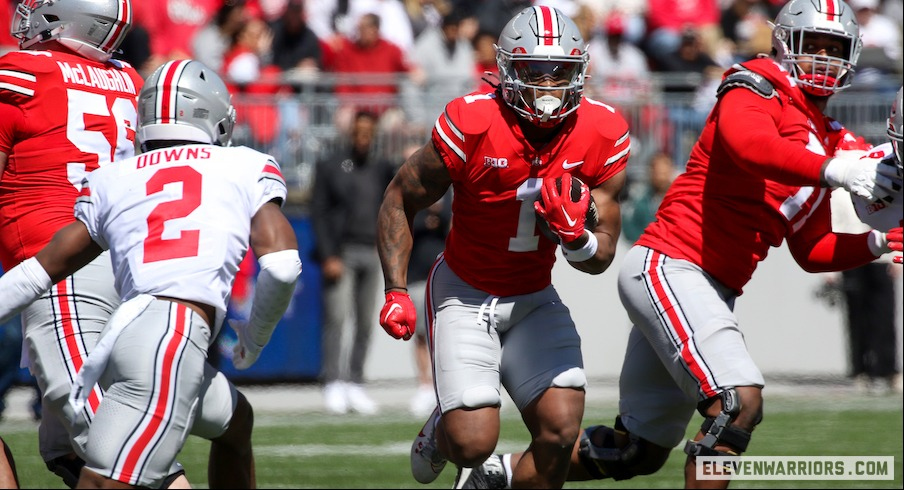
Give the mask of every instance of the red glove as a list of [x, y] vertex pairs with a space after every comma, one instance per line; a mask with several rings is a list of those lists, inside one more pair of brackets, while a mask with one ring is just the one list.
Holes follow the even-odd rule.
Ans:
[[562, 244], [570, 243], [583, 235], [587, 211], [589, 207], [590, 192], [588, 186], [582, 182], [580, 189], [580, 198], [576, 201], [571, 200], [572, 176], [568, 173], [564, 173], [561, 179], [561, 192], [555, 187], [556, 179], [545, 179], [541, 188], [541, 198], [534, 202], [535, 211], [548, 223], [549, 227], [559, 238]]
[[389, 335], [397, 339], [409, 340], [415, 332], [416, 326], [416, 309], [411, 300], [408, 294], [400, 292], [387, 292], [385, 298], [385, 303], [380, 314], [380, 324]]
[[[895, 252], [900, 252], [904, 251], [904, 230], [901, 226], [888, 231], [885, 236], [888, 248]], [[893, 262], [899, 264], [904, 263], [904, 256], [899, 254], [893, 256]]]

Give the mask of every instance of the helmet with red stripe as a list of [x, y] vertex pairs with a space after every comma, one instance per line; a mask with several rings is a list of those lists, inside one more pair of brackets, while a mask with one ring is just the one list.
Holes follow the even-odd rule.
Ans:
[[18, 5], [14, 14], [10, 28], [10, 33], [19, 40], [19, 49], [44, 49], [43, 42], [56, 41], [71, 50], [87, 58], [102, 62], [107, 61], [118, 48], [131, 28], [132, 18], [131, 0], [22, 0]]
[[173, 60], [159, 67], [146, 81], [138, 97], [138, 108], [139, 118], [137, 138], [144, 149], [147, 141], [186, 141], [223, 146], [229, 146], [236, 119], [236, 115], [227, 86], [214, 70], [196, 60]]
[[904, 138], [904, 129], [901, 128], [904, 123], [904, 115], [901, 114], [904, 109], [904, 86], [897, 92], [893, 102], [887, 122], [887, 134], [891, 141], [896, 158], [896, 163], [899, 169], [904, 168], [904, 152], [901, 151], [904, 149]]
[[[858, 24], [853, 9], [842, 0], [790, 0], [778, 13], [773, 25], [772, 44], [776, 58], [788, 71], [791, 77], [800, 85], [801, 89], [815, 96], [825, 97], [850, 86], [862, 47]], [[840, 49], [820, 51], [819, 37], [826, 37], [840, 42]]]
[[524, 9], [508, 22], [501, 32], [496, 49], [503, 99], [516, 113], [537, 125], [546, 127], [556, 125], [579, 107], [581, 101], [588, 62], [587, 47], [576, 24], [558, 9], [545, 6], [532, 6]]

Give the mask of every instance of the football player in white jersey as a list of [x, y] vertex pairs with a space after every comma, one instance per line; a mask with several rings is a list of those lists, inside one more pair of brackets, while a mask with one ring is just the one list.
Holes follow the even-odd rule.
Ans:
[[[852, 201], [858, 217], [862, 222], [877, 230], [886, 231], [904, 225], [904, 197], [902, 197], [902, 188], [899, 187], [891, 202], [880, 200], [869, 200], [852, 193]], [[904, 94], [904, 86], [897, 93], [891, 108], [889, 117], [887, 121], [887, 134], [889, 138], [888, 142], [871, 149], [867, 152], [866, 157], [881, 159], [882, 163], [896, 168], [899, 177], [904, 175], [904, 164], [902, 164], [902, 124], [902, 94]], [[896, 256], [896, 260], [902, 257]]]
[[[194, 60], [175, 60], [162, 65], [147, 81], [139, 96], [138, 138], [144, 153], [92, 172], [84, 180], [75, 207], [76, 221], [60, 230], [47, 246], [0, 278], [0, 297], [8, 298], [0, 308], [0, 318], [7, 318], [45, 292], [51, 285], [88, 263], [105, 250], [109, 250], [115, 276], [115, 286], [123, 301], [108, 323], [75, 382], [69, 402], [78, 410], [97, 381], [106, 391], [88, 435], [85, 468], [81, 471], [80, 489], [117, 485], [160, 487], [189, 433], [213, 440], [250, 439], [250, 431], [233, 430], [222, 413], [235, 407], [236, 390], [221, 373], [212, 370], [206, 360], [208, 347], [222, 325], [231, 286], [243, 256], [252, 247], [261, 267], [248, 321], [231, 323], [239, 338], [232, 360], [238, 370], [253, 365], [289, 304], [301, 268], [294, 231], [280, 209], [288, 193], [278, 165], [271, 157], [245, 147], [228, 147], [236, 117], [227, 88], [214, 71]], [[254, 465], [250, 444], [225, 475], [211, 475], [211, 486], [255, 487]]]

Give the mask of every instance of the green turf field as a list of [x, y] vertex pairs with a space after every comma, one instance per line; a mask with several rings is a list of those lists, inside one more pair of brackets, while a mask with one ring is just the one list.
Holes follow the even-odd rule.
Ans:
[[[449, 466], [436, 482], [430, 485], [419, 485], [410, 476], [408, 459], [411, 440], [423, 424], [401, 411], [396, 415], [334, 417], [315, 412], [298, 413], [258, 412], [254, 438], [258, 483], [260, 488], [450, 488], [455, 475], [455, 467]], [[730, 488], [902, 488], [902, 403], [900, 395], [864, 397], [829, 393], [803, 397], [766, 397], [766, 418], [755, 434], [748, 455], [764, 456], [895, 456], [894, 481], [735, 481]], [[35, 424], [30, 421], [0, 422], [0, 432], [13, 449], [24, 488], [65, 488], [60, 480], [45, 470], [37, 454]], [[565, 488], [682, 488], [683, 453], [676, 451], [665, 467], [656, 474], [621, 482], [609, 480], [567, 484]], [[194, 487], [207, 488], [206, 463], [208, 442], [192, 436], [180, 458]], [[517, 450], [527, 443], [526, 433], [515, 411], [506, 410], [499, 449], [503, 451]], [[589, 423], [611, 423], [614, 406], [588, 406], [585, 418]]]

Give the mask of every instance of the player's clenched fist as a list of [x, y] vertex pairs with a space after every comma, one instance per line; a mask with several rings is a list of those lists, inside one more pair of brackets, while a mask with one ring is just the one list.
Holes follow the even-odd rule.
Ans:
[[541, 189], [540, 198], [534, 204], [537, 214], [547, 222], [550, 228], [559, 238], [562, 244], [570, 243], [583, 235], [585, 226], [586, 216], [589, 207], [590, 193], [588, 186], [581, 181], [579, 194], [575, 196], [571, 191], [573, 186], [571, 174], [566, 173], [562, 176], [560, 185], [556, 179], [544, 179]]
[[380, 324], [388, 334], [397, 339], [409, 340], [415, 332], [416, 326], [416, 309], [411, 300], [408, 294], [400, 292], [387, 292], [385, 298], [385, 303], [380, 314]]

